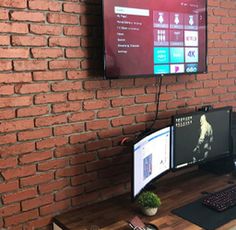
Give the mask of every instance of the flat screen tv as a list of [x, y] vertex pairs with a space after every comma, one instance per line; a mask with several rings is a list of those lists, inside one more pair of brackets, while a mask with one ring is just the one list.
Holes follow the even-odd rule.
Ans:
[[171, 153], [170, 155], [171, 147], [171, 131], [172, 131], [171, 127], [167, 127], [149, 134], [142, 138], [134, 144], [133, 149], [133, 165], [132, 188], [132, 198], [134, 198], [153, 180], [162, 175], [170, 169], [170, 159]]
[[173, 142], [173, 156], [171, 157], [171, 161], [172, 169], [177, 169], [196, 164], [201, 164], [226, 157], [230, 155], [232, 151], [231, 146], [231, 115], [232, 107], [222, 107], [224, 108], [214, 109], [207, 112], [203, 111], [180, 115], [174, 117], [174, 121]]
[[190, 73], [203, 73], [207, 71], [207, 67], [206, 63], [207, 57], [207, 11], [206, 0], [111, 0], [103, 0], [104, 36], [104, 70], [106, 78], [128, 78], [134, 76], [144, 76], [177, 74]]

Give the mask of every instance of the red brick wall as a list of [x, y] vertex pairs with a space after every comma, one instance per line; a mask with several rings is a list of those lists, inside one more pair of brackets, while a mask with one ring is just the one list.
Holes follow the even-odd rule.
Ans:
[[[102, 80], [102, 55], [101, 0], [0, 0], [0, 172], [0, 228], [23, 229], [42, 228], [50, 223], [51, 217], [67, 210], [129, 191], [130, 155], [128, 150], [120, 145], [120, 141], [124, 136], [133, 137], [138, 131], [143, 130], [151, 124], [155, 114], [155, 82], [153, 78], [140, 78], [124, 80]], [[167, 124], [171, 115], [180, 112], [191, 110], [206, 104], [211, 104], [216, 107], [231, 105], [236, 109], [236, 37], [236, 0], [208, 0], [208, 21], [208, 54], [209, 70], [208, 74], [175, 77], [173, 76], [163, 79], [158, 127]]]

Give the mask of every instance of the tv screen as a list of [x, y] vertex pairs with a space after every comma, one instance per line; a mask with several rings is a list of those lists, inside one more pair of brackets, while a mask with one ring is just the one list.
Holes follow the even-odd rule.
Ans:
[[104, 60], [105, 76], [108, 78], [115, 78], [136, 76], [192, 73], [201, 73], [206, 72], [207, 68], [206, 64], [207, 36], [206, 27], [207, 15], [206, 0], [147, 0], [143, 1], [131, 0], [103, 0], [104, 34]]
[[133, 156], [133, 190], [132, 194], [133, 198], [137, 196], [142, 189], [151, 181], [165, 172], [170, 169], [170, 148], [171, 128], [167, 127], [148, 135], [140, 140], [135, 144], [134, 143]]
[[172, 168], [176, 169], [184, 167], [190, 165], [199, 163], [203, 163], [215, 159], [227, 156], [231, 153], [231, 145], [230, 141], [231, 125], [231, 107], [224, 107], [224, 108], [212, 110], [208, 112], [196, 112], [184, 115], [181, 115], [174, 117], [174, 140], [173, 147]]

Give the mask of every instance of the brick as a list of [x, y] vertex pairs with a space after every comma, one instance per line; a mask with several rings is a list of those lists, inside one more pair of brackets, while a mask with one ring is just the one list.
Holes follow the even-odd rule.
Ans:
[[10, 61], [4, 60], [0, 60], [0, 71], [7, 71], [12, 70], [12, 62]]
[[23, 130], [33, 128], [34, 126], [33, 120], [20, 120], [16, 121], [9, 121], [1, 122], [0, 125], [0, 133], [3, 132], [7, 132], [19, 130]]
[[123, 106], [121, 107], [131, 105], [135, 104], [134, 103], [134, 98], [116, 98], [111, 100], [112, 106], [113, 107], [118, 107]]
[[7, 180], [12, 179], [19, 177], [23, 177], [33, 175], [36, 173], [36, 169], [35, 165], [31, 165], [33, 166], [25, 166], [21, 168], [8, 169], [2, 172], [2, 176]]
[[68, 165], [68, 160], [64, 159], [55, 159], [57, 160], [52, 160], [45, 162], [39, 163], [38, 166], [38, 170], [41, 171], [45, 171], [54, 170], [59, 168], [63, 168], [67, 166], [65, 165]]
[[51, 195], [45, 195], [35, 198], [27, 200], [22, 202], [22, 210], [25, 211], [36, 208], [46, 205], [53, 203], [53, 195], [49, 194]]
[[1, 136], [0, 137], [0, 145], [5, 144], [15, 143], [16, 141], [16, 134], [5, 134]]
[[104, 149], [99, 151], [98, 155], [100, 159], [108, 158], [118, 155], [122, 154], [124, 152], [124, 148], [119, 146], [118, 147], [110, 149]]
[[51, 81], [64, 80], [65, 78], [65, 72], [63, 71], [41, 71], [43, 72], [38, 71], [33, 73], [33, 79], [36, 81]]
[[66, 35], [73, 36], [87, 36], [92, 34], [92, 30], [90, 28], [81, 26], [65, 26], [63, 32], [64, 30], [64, 34]]
[[132, 117], [127, 116], [126, 117], [116, 118], [112, 119], [111, 123], [113, 127], [115, 127], [127, 125], [131, 125], [134, 121], [134, 117], [130, 116]]
[[99, 169], [106, 168], [110, 166], [111, 166], [111, 161], [108, 159], [104, 160], [102, 160], [88, 163], [86, 164], [86, 168], [88, 172], [93, 171], [95, 171]]
[[79, 22], [78, 17], [74, 15], [58, 13], [49, 13], [47, 19], [49, 23], [62, 24], [78, 24]]
[[92, 132], [88, 132], [90, 133], [83, 133], [71, 136], [70, 137], [70, 142], [71, 144], [82, 143], [90, 141], [95, 140], [97, 137], [96, 133]]
[[192, 91], [180, 91], [178, 92], [177, 93], [177, 98], [180, 99], [186, 98], [190, 98], [194, 97], [194, 92]]
[[86, 143], [86, 150], [88, 151], [92, 151], [97, 150], [103, 148], [107, 148], [112, 146], [112, 141], [108, 140], [100, 140], [98, 141], [94, 141], [90, 143]]
[[18, 180], [16, 181], [14, 181], [2, 183], [0, 185], [0, 193], [2, 194], [7, 192], [11, 192], [15, 191], [19, 189], [19, 185]]
[[70, 115], [69, 120], [71, 122], [80, 121], [84, 121], [91, 120], [95, 118], [95, 112], [93, 111], [84, 111], [86, 112], [75, 113]]
[[79, 90], [82, 88], [82, 83], [80, 82], [60, 82], [52, 84], [52, 90], [55, 91], [64, 91]]
[[12, 85], [0, 85], [0, 95], [10, 95], [14, 94], [14, 86]]
[[30, 154], [25, 154], [21, 156], [20, 155], [19, 162], [22, 164], [32, 163], [37, 162], [37, 163], [41, 161], [47, 160], [52, 158], [53, 154], [53, 151], [49, 151], [51, 150], [47, 151], [39, 152], [28, 153]]
[[6, 216], [10, 216], [15, 214], [19, 212], [20, 212], [20, 205], [18, 202], [17, 204], [7, 205], [3, 206], [5, 207], [0, 208], [0, 216], [4, 217]]
[[30, 32], [35, 33], [33, 34], [46, 35], [60, 35], [62, 32], [62, 28], [59, 26], [44, 25], [33, 24], [31, 25], [30, 26]]
[[55, 152], [55, 157], [61, 157], [68, 156], [72, 155], [77, 154], [84, 151], [84, 145], [80, 145], [76, 144], [78, 145], [73, 145], [58, 147]]
[[8, 10], [4, 9], [0, 9], [0, 20], [8, 20], [9, 19], [8, 14]]
[[52, 129], [50, 128], [42, 128], [38, 130], [26, 131], [20, 132], [18, 133], [18, 137], [19, 141], [31, 140], [35, 139], [39, 139], [52, 136]]
[[13, 83], [28, 82], [32, 82], [32, 77], [30, 73], [8, 73], [4, 74], [0, 74], [0, 83]]
[[[104, 130], [100, 131], [98, 134], [98, 136], [102, 139], [104, 138], [117, 137], [122, 135], [122, 129], [120, 128], [112, 128], [114, 129]], [[127, 131], [129, 128], [126, 128]], [[131, 126], [134, 127], [134, 126], [135, 125]], [[143, 125], [140, 126], [143, 127]]]
[[6, 7], [19, 8], [26, 8], [27, 6], [27, 0], [3, 0], [0, 2], [0, 6], [2, 7]]
[[49, 110], [48, 106], [31, 106], [33, 107], [25, 108], [21, 108], [17, 110], [17, 117], [29, 117], [43, 115], [48, 113], [49, 111]]
[[49, 126], [57, 124], [61, 124], [66, 123], [67, 119], [66, 115], [58, 115], [56, 116], [49, 116], [45, 117], [37, 118], [35, 122], [36, 127], [45, 126]]
[[15, 118], [16, 114], [15, 116], [15, 111], [12, 109], [3, 109], [5, 110], [1, 110], [0, 115], [0, 120], [9, 120], [10, 119]]
[[46, 104], [51, 103], [62, 102], [66, 101], [66, 94], [62, 93], [61, 94], [57, 93], [58, 94], [53, 93], [55, 94], [40, 94], [35, 96], [35, 103], [38, 104]]
[[61, 179], [59, 180], [55, 180], [55, 181], [40, 185], [39, 184], [39, 188], [40, 194], [43, 194], [55, 191], [58, 191], [69, 185], [69, 180], [67, 179]]
[[68, 71], [67, 74], [68, 79], [74, 80], [77, 79], [84, 79], [88, 78], [90, 74], [89, 71], [85, 70], [76, 71], [72, 70]]
[[34, 59], [35, 58], [56, 58], [63, 57], [63, 50], [61, 49], [53, 48], [55, 49], [45, 48], [32, 48], [31, 51]]
[[0, 169], [15, 168], [17, 165], [17, 159], [15, 158], [8, 158], [6, 159], [0, 159]]
[[3, 157], [7, 157], [11, 156], [20, 155], [26, 153], [28, 153], [35, 150], [35, 144], [33, 143], [20, 143], [22, 144], [17, 144], [10, 146], [5, 146], [0, 148], [0, 155]]
[[130, 115], [134, 114], [145, 113], [145, 105], [135, 105], [137, 106], [132, 106], [126, 107], [124, 108], [123, 113], [125, 115]]
[[185, 102], [183, 100], [179, 101], [178, 100], [174, 100], [172, 101], [167, 103], [167, 108], [170, 109], [178, 108], [185, 107]]
[[107, 89], [105, 90], [98, 90], [97, 92], [97, 96], [98, 100], [100, 98], [108, 98], [117, 97], [121, 95], [121, 93], [119, 89]]
[[0, 48], [0, 58], [28, 58], [29, 56], [29, 50], [27, 49], [20, 49], [22, 48], [17, 49], [11, 48]]
[[62, 47], [79, 47], [80, 45], [80, 39], [76, 37], [68, 38], [70, 37], [51, 37], [49, 40], [49, 46], [53, 47], [57, 46]]
[[98, 81], [99, 80], [95, 81], [85, 81], [84, 84], [84, 88], [87, 90], [92, 90], [96, 89], [97, 90], [102, 89], [106, 89], [110, 87], [109, 81], [102, 80]]
[[66, 49], [66, 57], [69, 58], [83, 58], [87, 57], [87, 58], [91, 56], [91, 54], [89, 54], [89, 51], [84, 49], [78, 48], [76, 49], [75, 47], [74, 49], [70, 48], [71, 49]]
[[108, 108], [110, 106], [110, 102], [108, 101], [96, 100], [92, 100], [94, 101], [85, 101], [83, 104], [84, 109], [86, 110], [90, 110], [103, 109]]
[[97, 159], [97, 157], [95, 153], [87, 153], [83, 154], [79, 154], [78, 156], [71, 157], [70, 162], [71, 165], [75, 165], [84, 163], [93, 161]]
[[27, 24], [19, 23], [0, 23], [0, 32], [3, 33], [13, 33], [24, 34], [28, 33], [28, 26]]
[[10, 45], [10, 36], [4, 35], [0, 35], [0, 46], [9, 45]]
[[43, 227], [48, 226], [51, 224], [52, 220], [52, 216], [48, 216], [44, 217], [38, 217], [37, 219], [30, 221], [27, 222], [27, 227], [30, 229], [34, 229], [34, 228], [38, 229], [42, 229]]
[[66, 125], [54, 127], [54, 135], [63, 135], [77, 133], [82, 132], [84, 129], [84, 125], [82, 124], [69, 124], [71, 125]]
[[75, 186], [87, 183], [87, 182], [91, 182], [97, 179], [97, 173], [95, 172], [91, 173], [87, 173], [82, 175], [76, 176], [71, 178], [71, 182], [72, 186]]
[[19, 214], [13, 216], [7, 217], [5, 219], [5, 226], [8, 227], [12, 225], [12, 223], [16, 224], [25, 223], [30, 220], [34, 219], [38, 217], [38, 210], [34, 209], [36, 210], [26, 211], [28, 212], [23, 212]]
[[42, 36], [12, 36], [12, 45], [15, 46], [34, 46], [32, 47], [37, 46], [46, 46], [47, 42], [47, 41], [46, 37]]
[[75, 186], [77, 187], [72, 187], [66, 188], [63, 190], [61, 190], [55, 193], [55, 200], [58, 201], [64, 200], [69, 198], [77, 196], [82, 193], [84, 192], [84, 188], [79, 186]]
[[0, 108], [9, 107], [26, 106], [28, 106], [32, 104], [32, 97], [30, 96], [26, 96], [22, 97], [12, 97], [0, 98]]
[[49, 68], [50, 70], [65, 69], [75, 69], [80, 67], [80, 61], [78, 60], [54, 60], [49, 62]]
[[45, 20], [45, 15], [43, 13], [37, 12], [29, 12], [19, 11], [15, 11], [10, 14], [10, 16], [12, 21], [21, 21], [38, 22], [44, 22]]
[[62, 169], [58, 169], [56, 172], [56, 176], [57, 178], [60, 177], [68, 177], [78, 175], [84, 173], [85, 169], [83, 165], [78, 165], [80, 166], [74, 166], [66, 167]]
[[111, 123], [107, 120], [99, 120], [95, 121], [92, 121], [86, 122], [86, 129], [89, 130], [96, 130], [109, 128], [110, 124]]
[[40, 207], [40, 215], [47, 215], [51, 213], [54, 213], [55, 211], [55, 210], [59, 212], [59, 211], [63, 211], [69, 208], [70, 206], [70, 200], [68, 199], [63, 201], [57, 202], [52, 203], [54, 204], [43, 206], [45, 207]]
[[81, 195], [77, 197], [73, 198], [72, 199], [72, 206], [73, 206], [77, 207], [82, 205], [85, 206], [89, 203], [94, 202], [95, 202], [99, 201], [100, 197], [100, 194], [96, 191], [97, 192], [86, 193], [86, 195]]
[[39, 149], [51, 148], [60, 146], [64, 145], [68, 143], [68, 138], [66, 137], [53, 137], [51, 138], [50, 138], [36, 142], [36, 148]]
[[210, 89], [197, 89], [196, 92], [195, 91], [197, 97], [200, 96], [198, 97], [204, 96], [208, 96], [212, 94], [212, 90]]
[[47, 68], [47, 61], [41, 60], [26, 60], [24, 61], [14, 61], [13, 63], [15, 72], [16, 71], [24, 71], [41, 70], [46, 70]]
[[54, 11], [60, 11], [61, 9], [61, 4], [62, 3], [53, 1], [45, 0], [31, 0], [27, 3], [29, 4], [29, 9], [37, 10]]
[[91, 99], [95, 97], [95, 93], [92, 91], [78, 91], [76, 92], [69, 92], [68, 95], [68, 99], [73, 101], [74, 100], [82, 100]]
[[49, 87], [48, 83], [39, 83], [35, 84], [24, 84], [16, 85], [15, 88], [15, 92], [19, 94], [23, 94], [36, 93], [47, 92], [49, 91]]
[[54, 174], [52, 173], [47, 173], [45, 174], [39, 174], [32, 176], [20, 179], [20, 183], [21, 187], [24, 186], [28, 186], [37, 185], [48, 182], [52, 180], [53, 180], [54, 176]]
[[22, 190], [18, 190], [18, 191], [14, 193], [8, 194], [2, 196], [3, 202], [5, 204], [7, 204], [15, 202], [29, 199], [37, 196], [37, 192], [36, 188], [30, 188], [28, 189]]
[[76, 3], [65, 3], [63, 6], [63, 10], [66, 12], [73, 13], [77, 13], [81, 14], [82, 12], [82, 14], [86, 13], [86, 7], [85, 5], [81, 5]]

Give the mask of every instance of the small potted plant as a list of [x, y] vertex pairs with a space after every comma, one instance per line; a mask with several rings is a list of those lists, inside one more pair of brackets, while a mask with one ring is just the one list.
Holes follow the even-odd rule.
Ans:
[[143, 191], [138, 197], [137, 201], [142, 210], [145, 215], [150, 216], [151, 216], [155, 215], [158, 209], [161, 204], [161, 201], [159, 197], [154, 193], [150, 191]]

